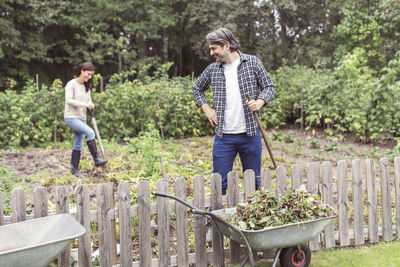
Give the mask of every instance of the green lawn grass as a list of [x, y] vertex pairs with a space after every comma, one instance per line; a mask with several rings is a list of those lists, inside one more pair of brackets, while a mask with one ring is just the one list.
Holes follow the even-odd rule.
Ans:
[[383, 266], [388, 267], [396, 267], [400, 266], [400, 240], [386, 243], [383, 242], [376, 245], [362, 247], [358, 248], [346, 248], [329, 250], [312, 253], [312, 260], [310, 266], [320, 267], [343, 266], [366, 267], [366, 266], [373, 267]]
[[[331, 249], [312, 253], [312, 258], [309, 267], [345, 267], [349, 266], [356, 267], [400, 267], [400, 242], [399, 240], [386, 243], [382, 242], [376, 245], [366, 246], [355, 248], [349, 248]], [[268, 267], [272, 266], [272, 260], [264, 260], [256, 263], [255, 267]], [[235, 267], [240, 265], [230, 265], [228, 266]], [[249, 264], [245, 265], [249, 267]], [[278, 263], [277, 266], [281, 266]]]

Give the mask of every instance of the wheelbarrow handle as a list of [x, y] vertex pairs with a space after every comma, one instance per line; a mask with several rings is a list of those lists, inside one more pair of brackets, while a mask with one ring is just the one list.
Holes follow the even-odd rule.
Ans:
[[190, 208], [193, 213], [196, 213], [193, 211], [201, 211], [194, 206], [180, 198], [173, 195], [161, 192], [153, 191], [152, 194], [156, 196], [171, 198], [181, 203]]
[[217, 215], [211, 212], [202, 210], [197, 208], [189, 203], [176, 196], [161, 192], [153, 191], [152, 194], [156, 196], [171, 198], [177, 201], [190, 208], [192, 213], [196, 215], [202, 215], [217, 221], [225, 225], [230, 228], [232, 228], [237, 231], [242, 233], [241, 229], [234, 225], [221, 218]]

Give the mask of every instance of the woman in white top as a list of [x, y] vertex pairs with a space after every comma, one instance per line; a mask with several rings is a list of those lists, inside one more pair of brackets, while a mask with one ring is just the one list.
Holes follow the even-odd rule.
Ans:
[[95, 109], [90, 95], [90, 91], [93, 85], [93, 77], [95, 70], [94, 65], [90, 62], [84, 62], [82, 65], [76, 78], [73, 79], [68, 82], [65, 88], [65, 107], [64, 118], [67, 125], [74, 130], [74, 145], [71, 158], [71, 174], [79, 176], [79, 165], [82, 145], [85, 135], [86, 137], [89, 150], [94, 160], [95, 166], [105, 165], [109, 161], [101, 159], [97, 151], [95, 140], [95, 134], [92, 128], [89, 127], [86, 122], [86, 109]]

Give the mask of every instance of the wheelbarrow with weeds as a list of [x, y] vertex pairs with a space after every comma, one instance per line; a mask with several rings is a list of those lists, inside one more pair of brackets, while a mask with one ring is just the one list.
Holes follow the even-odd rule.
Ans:
[[336, 217], [336, 215], [300, 222], [282, 225], [259, 230], [245, 230], [228, 222], [226, 218], [236, 212], [236, 208], [229, 208], [216, 210], [211, 212], [202, 210], [195, 207], [189, 203], [173, 195], [161, 192], [151, 192], [155, 196], [171, 198], [187, 206], [193, 214], [203, 216], [211, 220], [213, 224], [221, 235], [227, 236], [228, 238], [246, 246], [247, 250], [247, 255], [241, 264], [242, 267], [248, 261], [250, 266], [254, 267], [253, 250], [259, 250], [278, 249], [274, 258], [272, 267], [275, 267], [279, 258], [281, 267], [304, 267], [308, 266], [311, 260], [311, 252], [307, 243], [319, 235]]
[[54, 258], [72, 243], [71, 242], [85, 233], [85, 228], [80, 224], [69, 214], [59, 214], [1, 226], [0, 227], [0, 267], [44, 267], [49, 265]]

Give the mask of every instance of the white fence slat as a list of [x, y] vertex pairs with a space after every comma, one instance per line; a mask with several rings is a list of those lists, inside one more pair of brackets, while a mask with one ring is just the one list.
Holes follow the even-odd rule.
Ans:
[[131, 267], [132, 265], [132, 226], [130, 212], [130, 187], [127, 182], [123, 182], [118, 185], [118, 210], [119, 226], [120, 248], [120, 263], [121, 267]]
[[[204, 216], [200, 215], [195, 215], [195, 257], [196, 267], [207, 267], [206, 248], [206, 222]], [[199, 209], [205, 210], [205, 197], [204, 180], [204, 176], [200, 175], [196, 175], [193, 180], [194, 192], [193, 205]]]
[[302, 166], [299, 164], [293, 164], [291, 168], [291, 186], [292, 190], [298, 189], [301, 186], [302, 182]]
[[[176, 226], [178, 230], [177, 233], [177, 244], [178, 266], [189, 266], [188, 259], [188, 229], [187, 222], [188, 224], [187, 211], [187, 206], [177, 202], [176, 205]], [[185, 201], [187, 200], [186, 180], [183, 178], [177, 178], [175, 181], [175, 195], [181, 199]]]
[[243, 177], [244, 183], [244, 194], [245, 198], [247, 198], [251, 196], [255, 191], [255, 172], [251, 169], [249, 169], [244, 172], [244, 179]]
[[317, 162], [307, 163], [307, 188], [308, 192], [314, 195], [318, 195], [319, 194], [320, 174], [320, 164]]
[[[249, 198], [255, 191], [255, 172], [251, 169], [249, 169], [244, 172], [244, 194], [245, 198]], [[253, 258], [255, 262], [258, 258], [258, 254], [257, 251], [253, 250]]]
[[109, 184], [102, 184], [98, 185], [97, 190], [97, 198], [98, 220], [98, 227], [99, 249], [99, 263], [100, 267], [111, 266], [113, 261], [112, 258], [112, 247], [111, 224], [111, 219], [109, 214], [110, 208], [111, 199], [112, 184], [108, 183]]
[[[239, 201], [239, 193], [238, 174], [236, 171], [232, 171], [228, 173], [228, 191], [227, 189], [228, 197], [228, 207], [235, 207], [236, 205]], [[240, 244], [232, 240], [230, 240], [230, 263], [240, 263]], [[261, 176], [261, 180], [265, 179]], [[261, 187], [263, 187], [262, 184]]]
[[[57, 214], [64, 213], [69, 214], [69, 192], [67, 187], [63, 186], [59, 186], [57, 187], [56, 188], [56, 212]], [[71, 265], [70, 262], [71, 258], [70, 254], [71, 254], [70, 246], [64, 250], [58, 257], [58, 267], [68, 267]], [[47, 206], [47, 200], [46, 202], [46, 208]]]
[[[211, 176], [211, 210], [215, 210], [222, 209], [222, 186], [221, 182], [222, 180], [221, 175], [217, 173], [213, 173]], [[223, 238], [218, 231], [214, 225], [213, 228], [213, 261], [212, 266], [224, 266], [223, 249]]]
[[[307, 163], [307, 188], [308, 192], [314, 195], [318, 195], [319, 191], [320, 177], [320, 166], [318, 162]], [[318, 235], [315, 239], [310, 241], [309, 244], [310, 248], [312, 251], [319, 250], [320, 248], [320, 235]]]
[[354, 222], [355, 244], [360, 245], [364, 244], [363, 227], [363, 196], [361, 173], [361, 163], [360, 159], [356, 159], [352, 161], [352, 170], [353, 202], [353, 211], [354, 209], [353, 216]]
[[382, 203], [382, 217], [383, 237], [383, 241], [390, 241], [393, 239], [392, 228], [392, 223], [391, 202], [391, 198], [390, 165], [389, 161], [386, 157], [381, 159], [380, 163], [381, 169], [381, 181]]
[[[157, 222], [158, 228], [157, 232], [158, 240], [158, 247], [159, 245], [158, 251], [159, 267], [165, 267], [170, 266], [171, 262], [170, 255], [170, 232], [169, 217], [169, 213], [168, 198], [164, 197], [157, 197], [157, 212], [158, 224]], [[168, 193], [168, 184], [165, 179], [160, 179], [157, 183], [157, 191], [159, 192]]]
[[376, 182], [376, 176], [375, 161], [372, 159], [366, 159], [366, 180], [367, 190], [368, 212], [368, 221], [369, 243], [376, 243], [379, 241], [378, 230], [378, 216], [377, 205]]
[[261, 181], [261, 188], [263, 188], [267, 190], [271, 190], [271, 170], [268, 168], [262, 168], [261, 171], [260, 175]]
[[11, 191], [11, 203], [12, 215], [11, 219], [13, 223], [21, 222], [26, 220], [26, 203], [25, 192], [20, 188], [16, 188]]
[[139, 226], [139, 239], [140, 267], [152, 267], [151, 233], [151, 229], [150, 206], [150, 186], [148, 180], [141, 180], [138, 184], [138, 204]]
[[277, 186], [277, 188], [276, 188], [278, 196], [282, 196], [286, 193], [287, 187], [287, 181], [286, 168], [283, 166], [278, 166], [276, 170], [277, 182], [276, 180]]
[[[326, 161], [322, 163], [323, 193], [323, 197], [324, 203], [328, 204], [328, 205], [332, 206], [334, 205], [333, 196], [333, 182], [332, 167], [332, 163], [328, 161]], [[328, 225], [324, 231], [325, 240], [325, 244], [326, 248], [331, 248], [335, 247], [334, 225], [334, 221]], [[333, 215], [332, 213], [329, 215]]]
[[84, 227], [86, 231], [82, 236], [78, 238], [78, 261], [79, 267], [92, 267], [91, 252], [91, 246], [90, 237], [91, 233], [90, 214], [90, 202], [89, 189], [87, 185], [79, 185], [76, 189], [77, 199], [77, 203], [76, 220]]
[[395, 187], [396, 205], [396, 219], [395, 217], [396, 225], [396, 234], [397, 238], [400, 238], [400, 157], [395, 157], [394, 161], [395, 179], [394, 183]]
[[347, 171], [347, 162], [344, 160], [340, 160], [337, 165], [338, 181], [338, 214], [339, 234], [340, 246], [350, 246], [349, 229], [349, 222], [348, 218], [349, 206], [348, 194]]
[[43, 217], [48, 216], [47, 196], [47, 189], [44, 187], [38, 187], [33, 190], [34, 197], [34, 218], [39, 218]]

